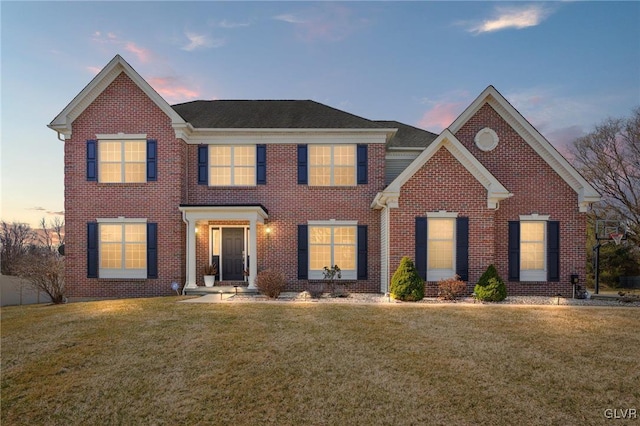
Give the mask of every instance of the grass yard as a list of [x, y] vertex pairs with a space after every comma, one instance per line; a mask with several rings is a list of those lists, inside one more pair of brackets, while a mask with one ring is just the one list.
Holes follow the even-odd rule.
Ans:
[[[77, 303], [59, 306], [8, 307], [1, 310], [2, 339], [1, 420], [2, 425], [166, 424], [171, 425], [210, 424], [346, 425], [463, 424], [509, 425], [513, 424], [580, 425], [607, 423], [605, 409], [640, 409], [640, 309], [630, 308], [548, 306], [442, 305], [368, 305], [301, 303], [270, 303], [182, 304], [179, 297]], [[638, 424], [637, 420], [615, 420], [615, 425]]]

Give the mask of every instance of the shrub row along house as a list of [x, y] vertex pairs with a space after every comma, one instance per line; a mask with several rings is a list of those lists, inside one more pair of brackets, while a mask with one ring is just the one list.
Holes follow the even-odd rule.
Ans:
[[172, 281], [188, 289], [203, 285], [203, 266], [216, 263], [218, 284], [245, 282], [252, 288], [258, 271], [268, 268], [283, 272], [289, 291], [297, 291], [322, 278], [323, 267], [338, 264], [351, 292], [386, 292], [393, 273], [403, 256], [411, 256], [425, 282], [428, 297], [437, 294], [437, 280], [459, 274], [470, 290], [489, 264], [494, 264], [507, 283], [509, 295], [571, 295], [570, 275], [577, 274], [584, 280], [586, 211], [600, 195], [491, 85], [443, 132], [435, 134], [394, 121], [371, 121], [310, 100], [239, 100], [195, 101], [170, 106], [121, 56], [115, 56], [49, 125], [65, 144], [66, 274], [70, 297], [132, 297], [170, 294]]

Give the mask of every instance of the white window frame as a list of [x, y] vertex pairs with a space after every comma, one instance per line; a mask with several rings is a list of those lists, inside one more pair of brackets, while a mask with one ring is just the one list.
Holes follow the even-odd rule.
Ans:
[[[118, 217], [120, 218], [98, 218], [98, 251], [99, 257], [98, 262], [99, 278], [130, 279], [146, 279], [148, 266], [145, 259], [145, 268], [131, 269], [126, 268], [126, 254], [124, 246], [122, 250], [122, 267], [118, 269], [110, 268], [102, 268], [102, 253], [103, 255], [100, 227], [105, 224], [110, 225], [122, 225], [123, 238], [120, 244], [125, 245], [124, 234], [125, 225], [132, 224], [146, 224], [148, 219]], [[147, 252], [147, 230], [145, 225], [145, 257]]]
[[[550, 218], [548, 215], [543, 215], [534, 214], [530, 215], [520, 215], [520, 240], [519, 244], [520, 282], [536, 282], [547, 281], [547, 224]], [[522, 245], [524, 241], [522, 237], [522, 224], [527, 222], [543, 223], [544, 228], [543, 233], [542, 248], [543, 246], [543, 269], [522, 269]]]
[[[456, 229], [456, 220], [458, 216], [458, 212], [437, 211], [439, 212], [429, 212], [426, 214], [427, 218], [427, 281], [437, 281], [455, 276], [456, 270], [455, 271], [456, 263], [456, 242], [457, 238]], [[430, 256], [428, 231], [430, 227], [430, 221], [433, 219], [448, 219], [453, 221], [452, 252], [452, 268], [440, 269], [429, 269], [429, 256]]]
[[335, 228], [346, 227], [353, 228], [355, 233], [354, 252], [354, 270], [341, 269], [341, 276], [340, 280], [357, 280], [358, 260], [358, 225], [357, 221], [344, 221], [330, 220], [328, 221], [308, 221], [308, 230], [309, 234], [308, 249], [308, 263], [309, 267], [308, 272], [308, 279], [313, 280], [319, 280], [324, 279], [323, 270], [319, 270], [311, 269], [311, 248], [312, 244], [310, 236], [312, 227], [328, 227], [332, 229], [330, 246], [331, 244], [331, 253], [332, 265], [323, 265], [330, 268], [338, 262], [334, 262], [334, 232]]
[[[351, 187], [357, 186], [357, 165], [358, 160], [357, 155], [357, 144], [313, 144], [309, 145], [307, 162], [308, 168], [308, 186]], [[353, 183], [344, 185], [336, 184], [335, 181], [335, 156], [334, 152], [336, 147], [344, 147], [347, 146], [353, 148], [353, 157], [354, 161], [353, 166]], [[312, 165], [312, 158], [311, 147], [330, 147], [330, 162], [329, 166], [330, 172], [330, 180], [329, 185], [319, 185], [311, 183], [311, 172], [313, 168], [327, 167], [327, 165]], [[347, 167], [345, 166], [337, 166], [340, 167]]]
[[[208, 157], [208, 186], [213, 187], [242, 187], [257, 186], [257, 150], [256, 145], [242, 144], [221, 145], [215, 144], [209, 144], [207, 153]], [[249, 148], [253, 148], [253, 166], [235, 166], [235, 147]], [[211, 149], [214, 148], [230, 148], [230, 165], [220, 166], [213, 165], [211, 154]], [[213, 168], [230, 168], [230, 183], [222, 185], [212, 184], [212, 179], [213, 175], [211, 172]], [[240, 184], [235, 183], [235, 173], [236, 169], [248, 169], [253, 167], [254, 177], [253, 182], [249, 184], [246, 183]]]
[[[132, 183], [145, 183], [147, 180], [146, 168], [147, 162], [147, 134], [129, 134], [119, 133], [117, 134], [97, 134], [96, 136], [98, 143], [97, 148], [98, 174], [97, 178], [99, 183], [113, 184]], [[119, 181], [104, 182], [101, 178], [101, 173], [103, 169], [102, 165], [106, 163], [111, 164], [116, 162], [103, 162], [100, 155], [100, 146], [102, 142], [120, 142], [121, 158], [120, 162], [121, 168], [121, 176]], [[145, 148], [144, 165], [144, 170], [143, 179], [138, 181], [125, 181], [125, 174], [126, 164], [140, 164], [144, 162], [127, 162], [125, 159], [125, 145], [129, 142], [143, 142]]]

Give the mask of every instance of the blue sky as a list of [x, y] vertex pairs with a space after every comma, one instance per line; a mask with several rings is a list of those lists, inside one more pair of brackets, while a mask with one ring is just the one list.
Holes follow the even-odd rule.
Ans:
[[2, 130], [1, 163], [2, 219], [36, 224], [41, 217], [51, 218], [63, 212], [63, 144], [47, 125], [118, 52], [171, 104], [198, 99], [311, 99], [371, 119], [395, 120], [437, 132], [448, 126], [488, 85], [494, 85], [534, 126], [562, 152], [566, 145], [608, 117], [627, 116], [640, 102], [640, 2], [364, 2], [1, 2], [1, 72]]

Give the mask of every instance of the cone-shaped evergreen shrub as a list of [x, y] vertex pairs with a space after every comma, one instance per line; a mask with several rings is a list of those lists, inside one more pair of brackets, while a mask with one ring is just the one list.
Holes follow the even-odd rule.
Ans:
[[390, 291], [391, 296], [395, 299], [406, 301], [418, 301], [424, 299], [424, 281], [419, 275], [412, 260], [408, 257], [403, 257], [391, 280]]
[[501, 301], [505, 299], [507, 295], [506, 286], [504, 282], [499, 275], [494, 265], [492, 264], [487, 269], [480, 278], [474, 289], [474, 293], [476, 294], [476, 298], [482, 301]]

